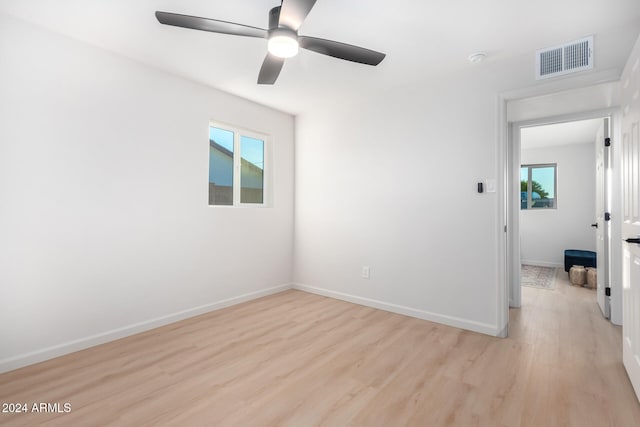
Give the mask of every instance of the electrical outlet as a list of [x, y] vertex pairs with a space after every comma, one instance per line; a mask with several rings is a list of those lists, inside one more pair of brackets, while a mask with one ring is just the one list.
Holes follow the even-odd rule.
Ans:
[[362, 278], [367, 279], [371, 278], [370, 277], [370, 267], [366, 266], [363, 266], [362, 269]]

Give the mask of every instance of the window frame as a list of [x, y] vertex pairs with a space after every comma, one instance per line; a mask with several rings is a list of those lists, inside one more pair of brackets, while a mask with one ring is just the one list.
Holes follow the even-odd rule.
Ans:
[[[208, 207], [223, 208], [235, 208], [239, 207], [254, 208], [261, 208], [270, 207], [270, 185], [269, 180], [271, 164], [270, 147], [269, 135], [259, 132], [222, 122], [210, 120], [208, 126], [208, 136], [210, 133], [210, 128], [213, 127], [233, 133], [233, 156], [232, 179], [233, 185], [232, 192], [233, 204], [211, 204], [207, 203]], [[242, 177], [242, 164], [241, 137], [246, 137], [263, 141], [263, 164], [262, 175], [263, 181], [262, 203], [241, 203]], [[210, 173], [211, 161], [209, 160], [208, 168], [207, 172]]]
[[[527, 167], [527, 200], [526, 207], [522, 209], [522, 198], [521, 203], [520, 211], [539, 210], [557, 210], [558, 206], [558, 180], [557, 163], [535, 163], [533, 164], [520, 164], [520, 170]], [[554, 200], [553, 207], [536, 207], [532, 206], [533, 195], [532, 188], [532, 182], [533, 169], [549, 168], [553, 166], [554, 174]]]

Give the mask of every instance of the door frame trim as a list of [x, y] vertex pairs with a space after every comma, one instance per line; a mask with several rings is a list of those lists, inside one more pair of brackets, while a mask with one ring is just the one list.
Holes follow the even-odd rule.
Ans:
[[[512, 194], [515, 188], [513, 174], [519, 172], [520, 156], [520, 129], [524, 127], [608, 117], [611, 118], [610, 128], [613, 141], [612, 169], [618, 168], [619, 158], [615, 149], [615, 142], [620, 140], [620, 118], [619, 107], [614, 107], [552, 115], [534, 119], [514, 122], [509, 122], [507, 116], [509, 96], [501, 93], [498, 97], [498, 118], [499, 126], [497, 134], [499, 142], [498, 157], [502, 170], [499, 174], [501, 178], [500, 186], [499, 209], [501, 222], [497, 232], [504, 237], [499, 238], [499, 253], [498, 266], [499, 270], [498, 311], [497, 315], [498, 325], [505, 325], [503, 330], [508, 331], [509, 307], [521, 307], [520, 272], [519, 199]], [[621, 269], [621, 255], [612, 250], [609, 267], [613, 297], [620, 302], [618, 306], [612, 297], [611, 307], [621, 307]], [[620, 217], [616, 194], [620, 194], [620, 182], [613, 176], [612, 181], [612, 217]], [[621, 324], [621, 311], [610, 319], [616, 324]], [[615, 239], [617, 228], [612, 226], [611, 239]]]

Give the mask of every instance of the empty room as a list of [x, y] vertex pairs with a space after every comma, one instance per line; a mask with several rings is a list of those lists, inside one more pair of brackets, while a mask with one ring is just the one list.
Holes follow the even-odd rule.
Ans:
[[[640, 3], [636, 0], [487, 1], [187, 0], [1, 0], [0, 13], [0, 426], [640, 426]], [[597, 119], [605, 123], [576, 149], [533, 155], [521, 138], [531, 128]], [[540, 286], [521, 286], [524, 263], [545, 267], [550, 281]], [[555, 246], [534, 253], [527, 246], [532, 238]]]

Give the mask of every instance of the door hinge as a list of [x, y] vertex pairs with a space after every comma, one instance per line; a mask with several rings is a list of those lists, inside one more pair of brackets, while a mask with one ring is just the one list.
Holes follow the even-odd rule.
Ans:
[[604, 139], [604, 146], [606, 147], [610, 147], [611, 145], [611, 138], [608, 137]]
[[611, 296], [611, 288], [609, 287], [605, 287], [605, 295], [607, 296]]
[[611, 214], [609, 212], [605, 212], [604, 217], [605, 221], [610, 221], [611, 219]]

